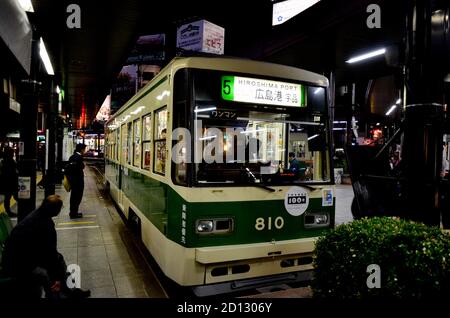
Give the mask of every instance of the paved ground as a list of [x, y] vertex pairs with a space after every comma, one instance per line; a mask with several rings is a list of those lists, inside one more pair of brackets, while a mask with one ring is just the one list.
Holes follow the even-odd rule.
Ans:
[[[84, 215], [82, 219], [70, 220], [69, 215], [69, 195], [62, 187], [57, 187], [56, 192], [63, 198], [64, 206], [59, 216], [53, 219], [56, 225], [58, 240], [58, 249], [64, 256], [67, 264], [78, 264], [81, 269], [81, 288], [91, 290], [91, 298], [114, 298], [118, 297], [131, 298], [167, 298], [158, 282], [153, 276], [151, 270], [132, 242], [131, 234], [124, 225], [117, 211], [110, 200], [104, 198], [97, 186], [98, 181], [92, 168], [85, 168], [85, 188], [83, 200], [79, 209]], [[44, 196], [44, 189], [37, 189], [37, 202], [41, 202]], [[16, 211], [17, 203], [12, 210]]]
[[[81, 268], [81, 287], [90, 289], [93, 297], [104, 298], [127, 297], [136, 297], [143, 298], [152, 297], [163, 298], [167, 297], [149, 266], [134, 244], [131, 234], [125, 226], [115, 207], [109, 199], [103, 197], [103, 193], [99, 190], [101, 182], [93, 169], [88, 167], [85, 171], [85, 191], [80, 210], [84, 215], [82, 219], [71, 220], [68, 215], [69, 211], [69, 194], [62, 188], [57, 186], [56, 192], [63, 198], [64, 206], [59, 216], [54, 219], [58, 235], [58, 248], [65, 257], [67, 264], [78, 264]], [[353, 219], [350, 211], [350, 207], [353, 196], [352, 186], [347, 185], [336, 185], [336, 225], [351, 222]], [[306, 298], [311, 297], [311, 291], [307, 288], [298, 288], [267, 293], [261, 290], [261, 294], [249, 297], [292, 298]], [[44, 196], [44, 189], [37, 188], [37, 203], [41, 202]], [[16, 212], [18, 204], [14, 204], [12, 210]], [[0, 203], [4, 198], [0, 196]], [[4, 208], [1, 204], [0, 209]]]

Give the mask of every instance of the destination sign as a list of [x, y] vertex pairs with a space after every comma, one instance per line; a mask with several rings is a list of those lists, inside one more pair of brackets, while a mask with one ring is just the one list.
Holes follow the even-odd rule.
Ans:
[[222, 85], [221, 87], [222, 99], [231, 101], [262, 104], [297, 107], [302, 107], [306, 106], [305, 97], [305, 88], [303, 85], [277, 81], [235, 76], [222, 76]]

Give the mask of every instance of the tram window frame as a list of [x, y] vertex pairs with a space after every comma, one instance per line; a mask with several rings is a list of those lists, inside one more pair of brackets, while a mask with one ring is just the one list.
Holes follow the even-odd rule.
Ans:
[[[300, 185], [304, 184], [313, 185], [326, 185], [331, 184], [335, 181], [332, 172], [333, 167], [330, 159], [331, 145], [330, 141], [331, 139], [332, 126], [330, 122], [328, 94], [327, 88], [313, 83], [302, 80], [292, 80], [285, 78], [280, 78], [267, 75], [261, 76], [256, 77], [262, 79], [286, 82], [303, 85], [308, 90], [307, 95], [315, 101], [308, 100], [307, 107], [297, 107], [266, 105], [262, 104], [257, 106], [280, 109], [284, 108], [290, 112], [295, 109], [305, 115], [306, 121], [316, 122], [316, 118], [321, 118], [321, 123], [326, 130], [324, 138], [326, 146], [323, 152], [324, 157], [320, 161], [322, 166], [320, 176], [320, 180], [297, 180], [291, 181], [288, 177], [275, 181], [271, 181], [270, 185]], [[213, 79], [228, 75], [233, 76], [255, 77], [257, 74], [251, 74], [216, 70], [194, 69], [191, 73], [193, 85], [192, 93], [194, 98], [190, 105], [193, 107], [199, 103], [213, 103], [219, 101], [224, 108], [234, 109], [236, 104], [248, 109], [252, 110], [254, 107], [253, 103], [249, 103], [221, 100], [220, 91], [210, 87], [215, 83]], [[193, 180], [192, 185], [196, 187], [221, 186], [235, 186], [235, 183], [220, 182], [202, 183], [198, 182], [196, 168], [193, 164], [192, 178]], [[287, 168], [288, 162], [288, 151], [285, 151], [284, 163], [283, 170]], [[285, 134], [287, 150], [289, 149], [289, 129]], [[192, 125], [195, 119], [193, 115], [190, 120]], [[322, 99], [321, 101], [322, 105], [318, 104], [318, 99]], [[319, 89], [320, 94], [313, 94]], [[191, 108], [191, 114], [195, 110]], [[285, 129], [288, 129], [288, 124]], [[204, 127], [207, 125], [203, 123]]]
[[[168, 110], [167, 105], [163, 105], [165, 106], [161, 107], [154, 111], [154, 119], [153, 123], [154, 123], [153, 131], [155, 138], [153, 144], [154, 144], [153, 151], [154, 149], [153, 160], [153, 172], [160, 175], [165, 176], [165, 173], [167, 165], [167, 134], [168, 118], [167, 114]], [[160, 132], [156, 130], [162, 126], [159, 124], [159, 118], [158, 114], [166, 110], [165, 127]], [[160, 172], [159, 170], [158, 172], [156, 164], [160, 162], [164, 163]], [[164, 158], [161, 162], [157, 157], [160, 152], [164, 152], [163, 154]], [[165, 128], [166, 132], [164, 138], [159, 138], [163, 136], [160, 135]], [[158, 151], [158, 146], [160, 148]]]
[[[136, 167], [140, 168], [141, 162], [141, 158], [140, 158], [142, 154], [141, 150], [141, 133], [142, 131], [141, 122], [140, 118], [138, 118], [133, 121], [133, 165]], [[136, 126], [139, 130], [138, 135], [136, 133]], [[137, 156], [137, 149], [139, 146], [139, 153]]]
[[[190, 69], [184, 68], [177, 71], [174, 76], [173, 87], [173, 106], [172, 127], [173, 131], [178, 128], [185, 128], [190, 131], [189, 111], [193, 96], [192, 91], [192, 81], [190, 81]], [[191, 179], [192, 173], [192, 163], [176, 163], [172, 161], [171, 164], [171, 177], [174, 184], [181, 186], [189, 186], [193, 183]], [[172, 140], [172, 150], [179, 141], [177, 140]], [[191, 146], [193, 142], [192, 138], [188, 142]], [[184, 177], [179, 173], [184, 170]], [[184, 166], [180, 168], [182, 164]]]
[[[141, 117], [142, 125], [142, 142], [141, 151], [142, 149], [141, 157], [142, 165], [142, 169], [149, 171], [151, 170], [151, 166], [152, 158], [151, 154], [152, 146], [151, 138], [152, 136], [152, 113], [149, 113]], [[148, 160], [148, 165], [145, 164], [146, 155], [145, 151], [146, 149], [145, 145], [148, 145], [149, 157], [148, 155], [149, 162]], [[149, 122], [148, 137], [146, 133], [147, 131], [146, 119], [149, 118]]]
[[113, 159], [118, 162], [120, 162], [119, 154], [120, 152], [120, 140], [121, 142], [120, 135], [120, 127], [118, 127], [115, 129], [116, 135], [116, 142], [114, 152], [114, 157]]

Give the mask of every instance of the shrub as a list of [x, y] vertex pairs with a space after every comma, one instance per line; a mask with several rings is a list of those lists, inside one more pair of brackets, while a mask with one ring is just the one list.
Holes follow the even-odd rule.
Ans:
[[[371, 297], [406, 298], [420, 298], [443, 297], [449, 295], [450, 285], [450, 235], [435, 227], [428, 227], [423, 224], [384, 217], [374, 217], [376, 218], [358, 220], [348, 224], [339, 226], [317, 241], [314, 256], [314, 278], [312, 282], [314, 297], [321, 298], [360, 299]], [[366, 272], [369, 264], [376, 264], [380, 266], [381, 278], [381, 288], [368, 288], [367, 281], [370, 273]]]

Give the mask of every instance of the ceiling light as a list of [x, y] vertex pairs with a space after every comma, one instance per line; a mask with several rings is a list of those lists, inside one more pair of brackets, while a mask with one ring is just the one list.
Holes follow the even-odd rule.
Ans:
[[210, 107], [208, 108], [197, 108], [193, 111], [196, 113], [200, 112], [204, 112], [209, 111], [216, 110], [216, 107]]
[[272, 15], [272, 26], [279, 25], [287, 21], [297, 15], [306, 10], [320, 1], [321, 0], [288, 0], [286, 1], [279, 1], [273, 4]]
[[242, 134], [247, 134], [259, 132], [266, 131], [266, 129], [257, 129], [255, 130], [249, 130], [239, 132]]
[[397, 105], [392, 105], [390, 109], [387, 111], [385, 115], [388, 116], [396, 109]]
[[217, 138], [217, 135], [213, 135], [215, 136], [209, 136], [200, 138], [197, 140], [203, 140], [201, 141], [205, 140], [209, 140], [212, 139]]
[[54, 71], [47, 51], [43, 40], [44, 39], [40, 38], [40, 48], [39, 53], [42, 61], [49, 76], [50, 75], [54, 75]]
[[29, 12], [34, 12], [33, 6], [32, 5], [31, 0], [18, 0], [18, 2], [24, 11]]
[[387, 49], [384, 48], [377, 50], [361, 55], [351, 58], [345, 62], [351, 64], [377, 56], [385, 54], [386, 50]]
[[319, 136], [319, 134], [316, 134], [312, 136], [307, 139], [309, 141]]

